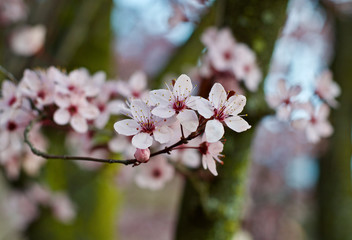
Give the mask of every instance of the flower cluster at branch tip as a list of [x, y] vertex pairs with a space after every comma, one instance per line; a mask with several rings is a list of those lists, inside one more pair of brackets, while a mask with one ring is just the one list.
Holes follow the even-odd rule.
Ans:
[[308, 142], [315, 143], [319, 142], [321, 138], [332, 136], [333, 128], [328, 119], [330, 111], [329, 106], [337, 108], [338, 104], [335, 98], [339, 96], [341, 90], [337, 83], [332, 80], [332, 73], [328, 70], [324, 70], [316, 79], [313, 89], [314, 89], [312, 97], [307, 101], [301, 101], [299, 96], [303, 89], [298, 85], [288, 86], [284, 79], [279, 79], [277, 82], [276, 92], [267, 95], [266, 100], [270, 107], [276, 110], [276, 115], [279, 120], [290, 122], [292, 126], [305, 132]]

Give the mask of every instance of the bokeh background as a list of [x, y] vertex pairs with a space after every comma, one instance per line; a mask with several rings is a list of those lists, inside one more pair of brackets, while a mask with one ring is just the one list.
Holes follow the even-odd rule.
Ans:
[[[154, 191], [140, 188], [131, 177], [131, 167], [106, 165], [95, 171], [83, 169], [71, 162], [59, 161], [48, 161], [37, 177], [22, 175], [15, 181], [10, 180], [2, 169], [0, 179], [0, 239], [147, 239], [164, 240], [173, 239], [298, 240], [302, 239], [333, 240], [352, 240], [352, 180], [351, 175], [352, 139], [352, 1], [346, 0], [274, 0], [253, 0], [247, 1], [227, 0], [0, 0], [0, 65], [20, 80], [25, 68], [44, 68], [52, 65], [69, 70], [85, 66], [91, 73], [102, 70], [112, 79], [128, 80], [135, 71], [144, 71], [148, 77], [149, 88], [163, 87], [163, 83], [183, 73], [191, 74], [192, 69], [200, 65], [199, 60], [206, 50], [200, 39], [207, 27], [229, 28], [236, 39], [249, 45], [256, 53], [263, 76], [258, 92], [249, 93], [248, 120], [253, 127], [248, 132], [228, 137], [225, 164], [220, 167], [218, 179], [207, 179], [218, 215], [209, 216], [201, 210], [199, 196], [182, 174], [178, 174], [160, 190]], [[267, 107], [264, 96], [276, 91], [278, 78], [283, 79], [290, 85], [299, 85], [303, 89], [299, 97], [303, 101], [312, 98], [318, 74], [329, 68], [341, 89], [338, 107], [331, 109], [330, 119], [335, 134], [314, 144], [308, 142], [303, 132], [295, 130], [288, 124], [277, 119], [274, 111]], [[58, 221], [47, 208], [40, 209], [34, 221], [23, 221], [33, 211], [27, 201], [12, 197], [15, 191], [20, 192], [25, 181], [35, 181], [47, 185], [55, 195], [62, 193], [65, 197], [58, 197], [58, 208], [71, 209], [65, 216], [75, 215], [72, 221]], [[50, 138], [49, 152], [62, 153], [67, 151], [62, 133], [48, 129], [45, 135]], [[16, 34], [26, 28], [36, 31], [29, 38], [17, 39]], [[2, 80], [9, 76], [3, 71]], [[71, 199], [69, 203], [64, 199], [67, 195]]]

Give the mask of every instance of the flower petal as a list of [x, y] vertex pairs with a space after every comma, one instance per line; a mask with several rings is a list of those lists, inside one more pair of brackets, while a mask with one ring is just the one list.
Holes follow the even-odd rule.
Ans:
[[75, 131], [79, 133], [83, 133], [87, 132], [88, 128], [88, 125], [86, 119], [84, 119], [81, 115], [77, 114], [71, 118], [70, 123], [72, 127]]
[[216, 163], [214, 159], [213, 160], [212, 156], [207, 154], [208, 155], [204, 155], [203, 158], [205, 158], [206, 163], [207, 161], [207, 166], [210, 172], [215, 176], [219, 175], [218, 174], [216, 168]]
[[139, 99], [134, 99], [136, 100], [132, 100], [131, 105], [131, 112], [133, 116], [133, 118], [138, 120], [139, 121], [143, 120], [147, 118], [150, 118], [151, 112], [150, 107], [148, 107], [148, 105], [141, 100]]
[[81, 115], [85, 118], [89, 120], [92, 120], [98, 117], [99, 116], [99, 112], [98, 108], [92, 105], [86, 105], [88, 106], [79, 107], [79, 109], [78, 110]]
[[182, 126], [188, 130], [192, 132], [196, 131], [199, 124], [199, 121], [196, 113], [192, 110], [186, 110], [188, 109], [184, 110], [177, 115], [177, 118]]
[[189, 96], [193, 88], [193, 86], [191, 82], [191, 80], [187, 75], [183, 74], [182, 75], [178, 77], [173, 88], [173, 95], [176, 96], [186, 97]]
[[197, 100], [197, 107], [198, 113], [202, 116], [207, 119], [213, 116], [214, 114], [214, 109], [211, 103], [207, 100], [203, 98], [201, 98]]
[[237, 132], [242, 132], [247, 130], [251, 128], [251, 126], [242, 118], [238, 116], [234, 116], [226, 119], [225, 120], [226, 125], [233, 130]]
[[212, 104], [214, 108], [218, 109], [220, 106], [224, 104], [227, 98], [227, 95], [225, 90], [223, 86], [219, 83], [215, 83], [212, 88], [209, 94], [209, 100]]
[[170, 91], [165, 89], [160, 89], [162, 90], [154, 90], [149, 93], [150, 99], [153, 104], [153, 105], [160, 106], [158, 105], [164, 106], [168, 106], [170, 103], [172, 99], [172, 96]]
[[175, 110], [171, 108], [160, 106], [161, 107], [157, 107], [152, 110], [152, 114], [154, 114], [156, 116], [163, 118], [168, 118], [172, 117], [175, 113]]
[[217, 120], [211, 120], [206, 123], [205, 131], [206, 137], [207, 142], [214, 143], [212, 142], [216, 142], [221, 139], [224, 134], [224, 128], [222, 124], [222, 123]]
[[147, 133], [139, 133], [132, 138], [132, 143], [136, 148], [145, 149], [151, 146], [153, 142], [153, 138]]
[[146, 88], [147, 84], [147, 77], [145, 73], [141, 71], [137, 71], [130, 77], [129, 81], [129, 85], [131, 88], [133, 92], [135, 92], [139, 93], [143, 91]]
[[173, 134], [173, 133], [172, 129], [165, 125], [155, 130], [153, 133], [155, 140], [161, 143], [162, 144], [169, 142], [171, 137]]
[[131, 119], [126, 119], [117, 122], [114, 124], [114, 128], [117, 133], [127, 136], [131, 136], [137, 134], [140, 130], [140, 125], [135, 120]]
[[236, 95], [232, 96], [228, 99], [227, 104], [228, 107], [226, 109], [227, 113], [231, 115], [236, 115], [243, 111], [243, 109], [246, 104], [246, 97], [242, 95]]
[[70, 113], [66, 110], [68, 109], [60, 108], [55, 112], [53, 117], [55, 122], [60, 125], [64, 125], [68, 123], [70, 119]]

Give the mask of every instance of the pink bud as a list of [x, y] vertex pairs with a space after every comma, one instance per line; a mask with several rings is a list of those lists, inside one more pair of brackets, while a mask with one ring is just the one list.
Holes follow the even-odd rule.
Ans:
[[142, 163], [148, 162], [150, 157], [150, 152], [149, 148], [143, 149], [141, 149], [137, 148], [135, 153], [134, 156], [136, 159], [138, 161]]

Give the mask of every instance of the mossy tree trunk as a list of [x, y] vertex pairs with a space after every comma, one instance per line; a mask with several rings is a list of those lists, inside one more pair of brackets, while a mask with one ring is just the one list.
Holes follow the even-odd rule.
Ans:
[[352, 17], [336, 19], [336, 39], [335, 52], [336, 54], [333, 66], [334, 77], [342, 89], [342, 93], [338, 100], [340, 103], [338, 108], [332, 112], [331, 118], [334, 128], [334, 134], [331, 139], [329, 151], [321, 160], [320, 167], [321, 171], [319, 187], [320, 217], [320, 240], [349, 240], [352, 236], [352, 180], [351, 176], [352, 145], [351, 141], [352, 125], [352, 93], [351, 95], [352, 83]]
[[[250, 149], [254, 130], [261, 117], [265, 115], [268, 111], [265, 102], [262, 88], [258, 92], [247, 95], [248, 103], [244, 111], [249, 114], [248, 122], [253, 126], [251, 130], [239, 134], [229, 131], [226, 136], [225, 153], [224, 165], [218, 167], [219, 176], [212, 179], [208, 182], [209, 192], [206, 207], [209, 211], [205, 212], [197, 192], [189, 182], [186, 183], [177, 229], [176, 238], [184, 240], [191, 239], [231, 239], [238, 230], [242, 204], [244, 199], [244, 189], [248, 165], [250, 161]], [[259, 63], [263, 71], [264, 77], [267, 71], [274, 45], [285, 19], [287, 1], [281, 0], [252, 0], [248, 1], [234, 0], [232, 1], [228, 0], [219, 1], [214, 6], [220, 8], [217, 24], [222, 27], [230, 27], [239, 42], [243, 42], [250, 46], [256, 52]]]

